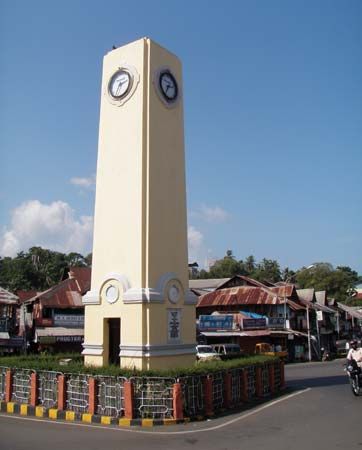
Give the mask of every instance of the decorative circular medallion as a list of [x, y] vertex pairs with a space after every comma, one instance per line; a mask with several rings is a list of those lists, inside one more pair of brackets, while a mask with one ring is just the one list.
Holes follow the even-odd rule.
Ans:
[[130, 72], [125, 69], [121, 68], [113, 74], [109, 82], [108, 86], [108, 90], [109, 94], [112, 98], [116, 100], [120, 100], [126, 96], [130, 92], [132, 85], [133, 78]]
[[180, 292], [180, 288], [176, 283], [172, 283], [174, 284], [171, 284], [168, 290], [168, 298], [173, 304], [177, 303], [180, 298], [181, 290]]
[[116, 302], [118, 300], [119, 296], [119, 290], [116, 286], [112, 285], [109, 285], [106, 289], [105, 293], [106, 299], [110, 304], [112, 304]]

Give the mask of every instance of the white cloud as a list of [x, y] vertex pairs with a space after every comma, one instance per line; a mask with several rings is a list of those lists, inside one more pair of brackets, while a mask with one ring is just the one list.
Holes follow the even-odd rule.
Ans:
[[28, 249], [33, 246], [38, 246], [66, 253], [74, 251], [84, 254], [88, 253], [91, 249], [93, 229], [93, 217], [89, 216], [81, 216], [78, 220], [75, 216], [74, 210], [66, 203], [61, 201], [57, 201], [50, 204], [43, 204], [37, 200], [32, 200], [23, 203], [12, 211], [12, 216], [10, 228], [4, 230], [2, 236], [0, 236], [0, 254], [3, 256], [15, 256], [17, 252]]
[[218, 206], [211, 207], [206, 205], [202, 205], [198, 210], [190, 212], [191, 217], [198, 218], [210, 223], [219, 223], [227, 221], [230, 217], [230, 214], [222, 208]]
[[194, 227], [189, 225], [188, 230], [188, 243], [189, 255], [191, 258], [195, 258], [203, 242], [204, 237], [202, 233]]
[[70, 179], [70, 183], [76, 186], [86, 189], [94, 189], [95, 187], [96, 176], [92, 176], [87, 178], [85, 177], [74, 177]]

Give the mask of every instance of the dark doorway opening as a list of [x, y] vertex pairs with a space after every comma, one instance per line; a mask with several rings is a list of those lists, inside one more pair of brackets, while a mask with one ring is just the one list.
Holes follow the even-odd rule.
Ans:
[[120, 350], [120, 319], [113, 318], [108, 320], [109, 330], [109, 364], [113, 364], [118, 365], [120, 364], [120, 358], [119, 354]]

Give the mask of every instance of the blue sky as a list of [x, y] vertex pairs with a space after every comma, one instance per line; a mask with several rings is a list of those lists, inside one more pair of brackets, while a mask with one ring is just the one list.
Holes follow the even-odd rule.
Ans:
[[92, 220], [94, 211], [94, 181], [96, 166], [102, 58], [111, 48], [147, 36], [178, 55], [183, 63], [189, 244], [189, 257], [203, 266], [206, 260], [222, 257], [229, 248], [241, 260], [252, 253], [258, 261], [264, 257], [278, 260], [281, 266], [295, 269], [320, 261], [349, 266], [362, 274], [362, 193], [361, 182], [362, 148], [362, 4], [359, 0], [335, 1], [179, 1], [15, 1], [0, 0], [0, 147], [1, 157], [0, 190], [0, 255], [12, 255], [35, 244], [61, 251], [78, 251], [85, 254], [91, 251]]

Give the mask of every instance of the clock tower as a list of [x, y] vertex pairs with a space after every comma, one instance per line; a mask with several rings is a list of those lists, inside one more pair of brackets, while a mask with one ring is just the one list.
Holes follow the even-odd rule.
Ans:
[[85, 309], [85, 341], [83, 345], [86, 364], [99, 366], [115, 363], [128, 368], [153, 369], [192, 365], [195, 360], [195, 297], [188, 289], [187, 231], [183, 117], [182, 78], [181, 63], [177, 57], [146, 37], [110, 52], [104, 57], [102, 85], [98, 153], [91, 290], [83, 298]]

